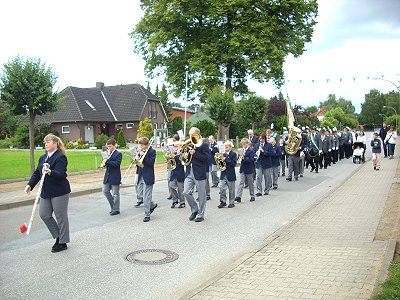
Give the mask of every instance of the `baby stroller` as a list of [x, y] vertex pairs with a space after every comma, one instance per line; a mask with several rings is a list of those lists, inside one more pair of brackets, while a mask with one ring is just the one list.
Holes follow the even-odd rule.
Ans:
[[365, 163], [365, 147], [363, 143], [361, 142], [355, 142], [353, 145], [353, 163], [358, 164], [362, 163], [361, 162]]

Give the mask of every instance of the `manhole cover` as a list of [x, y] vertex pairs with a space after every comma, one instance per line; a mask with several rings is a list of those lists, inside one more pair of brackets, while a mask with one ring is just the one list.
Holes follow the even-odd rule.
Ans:
[[176, 253], [171, 251], [159, 249], [144, 249], [142, 250], [138, 250], [128, 254], [126, 257], [126, 261], [137, 264], [150, 265], [159, 265], [169, 263], [174, 261], [178, 259], [179, 255]]

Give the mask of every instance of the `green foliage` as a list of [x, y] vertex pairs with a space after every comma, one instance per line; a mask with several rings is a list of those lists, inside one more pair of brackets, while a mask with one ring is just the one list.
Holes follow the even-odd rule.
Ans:
[[385, 99], [384, 94], [375, 89], [371, 89], [369, 93], [365, 95], [365, 102], [361, 104], [361, 108], [362, 108], [360, 116], [360, 122], [367, 125], [382, 124], [382, 117], [378, 114], [383, 113], [387, 115], [386, 109], [385, 111], [383, 107], [385, 104]]
[[242, 118], [237, 117], [232, 120], [232, 121], [229, 132], [230, 134], [230, 138], [236, 138], [236, 136], [241, 137], [239, 138], [247, 136], [247, 130], [251, 128], [251, 124], [250, 121]]
[[354, 114], [355, 110], [355, 108], [350, 100], [347, 100], [341, 97], [337, 100], [335, 94], [329, 94], [327, 100], [323, 102], [320, 102], [320, 109], [324, 110], [326, 112], [336, 108], [341, 108], [344, 113], [349, 114]]
[[12, 112], [9, 104], [4, 101], [0, 99], [0, 139], [4, 139], [5, 137], [14, 135], [17, 127], [17, 122], [19, 121], [20, 117], [21, 116], [15, 116]]
[[5, 139], [1, 139], [0, 142], [0, 149], [13, 148], [17, 146], [15, 138], [11, 138], [7, 137]]
[[377, 293], [373, 296], [372, 300], [381, 300], [400, 299], [400, 260], [399, 259], [392, 261], [392, 262], [389, 268], [389, 274], [387, 279], [383, 283]]
[[126, 141], [123, 129], [121, 128], [118, 133], [117, 143], [119, 148], [125, 148], [127, 144]]
[[141, 0], [141, 7], [145, 14], [137, 24], [131, 36], [135, 41], [135, 52], [141, 55], [146, 62], [145, 69], [146, 74], [152, 76], [161, 73], [165, 76], [166, 81], [172, 85], [175, 96], [181, 95], [185, 88], [185, 71], [197, 76], [190, 76], [190, 95], [196, 90], [201, 94], [209, 88], [223, 84], [227, 77], [225, 87], [233, 89], [235, 93], [242, 94], [248, 91], [246, 81], [248, 77], [264, 82], [271, 79], [278, 85], [283, 82], [283, 63], [287, 55], [299, 56], [304, 52], [306, 43], [311, 41], [318, 9], [317, 0], [265, 1], [243, 1], [239, 0], [223, 1], [211, 1], [161, 0], [155, 1]]
[[139, 126], [137, 133], [137, 138], [142, 137], [146, 137], [150, 139], [154, 134], [153, 128], [151, 122], [152, 121], [148, 118], [143, 119], [145, 120], [140, 121]]
[[170, 118], [172, 109], [172, 105], [168, 97], [168, 92], [165, 86], [166, 85], [163, 85], [161, 91], [160, 91], [157, 93], [156, 94], [160, 99], [162, 105], [165, 111], [168, 121]]
[[202, 120], [197, 122], [192, 126], [199, 128], [202, 136], [205, 137], [209, 137], [207, 136], [213, 135], [215, 136], [217, 132], [217, 128], [214, 123], [208, 120]]
[[95, 145], [97, 148], [98, 149], [102, 149], [102, 147], [106, 145], [106, 143], [109, 138], [108, 136], [104, 134], [101, 134], [97, 136], [95, 140]]
[[305, 108], [304, 112], [308, 114], [309, 115], [315, 114], [318, 110], [319, 109], [315, 106], [311, 106], [306, 108]]
[[[356, 117], [352, 114], [347, 114], [339, 107], [336, 108], [332, 109], [326, 113], [325, 117], [321, 124], [321, 126], [326, 126], [322, 124], [326, 124], [327, 122], [331, 122], [331, 118], [337, 120], [337, 124], [336, 127], [339, 128], [341, 124], [342, 127], [347, 126], [354, 128], [358, 126]], [[326, 118], [330, 118], [326, 121], [325, 120]]]
[[[395, 127], [396, 125], [396, 115], [392, 115], [389, 117], [385, 118], [385, 121], [388, 125], [393, 126]], [[400, 119], [400, 115], [397, 115], [397, 125], [399, 125]], [[398, 131], [398, 128], [397, 129]]]
[[29, 146], [29, 126], [27, 125], [21, 125], [17, 128], [15, 137], [16, 141], [16, 144], [18, 148], [28, 148]]
[[180, 116], [176, 116], [172, 121], [172, 131], [174, 135], [178, 130], [183, 130], [183, 122], [181, 117]]
[[251, 125], [252, 130], [259, 124], [263, 121], [263, 119], [267, 106], [267, 100], [261, 97], [257, 96], [253, 93], [247, 93], [236, 105], [236, 117], [246, 119]]
[[394, 115], [395, 114], [395, 110], [399, 115], [400, 113], [400, 93], [398, 92], [390, 91], [389, 93], [385, 94], [384, 95], [385, 101], [385, 105], [389, 107], [393, 107], [395, 109], [394, 110], [391, 108], [384, 108], [384, 113], [388, 116]]
[[320, 125], [322, 127], [327, 127], [334, 128], [334, 127], [338, 128], [339, 124], [339, 121], [333, 117], [331, 116], [325, 116], [323, 120]]

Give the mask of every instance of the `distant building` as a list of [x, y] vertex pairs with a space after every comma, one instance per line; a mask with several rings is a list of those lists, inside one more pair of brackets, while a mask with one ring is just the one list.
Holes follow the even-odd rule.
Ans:
[[133, 141], [136, 139], [139, 122], [146, 118], [150, 118], [154, 129], [166, 131], [168, 119], [163, 108], [159, 98], [154, 95], [142, 86], [138, 84], [134, 84], [111, 86], [106, 86], [101, 82], [97, 82], [95, 87], [89, 88], [67, 87], [61, 93], [63, 103], [62, 107], [55, 112], [45, 114], [41, 116], [36, 116], [35, 123], [50, 123], [55, 131], [59, 133], [61, 139], [67, 138], [73, 142], [79, 138], [88, 143], [93, 143], [98, 135], [105, 134], [109, 136], [113, 135], [117, 138], [118, 130], [123, 129], [126, 140]]
[[[172, 108], [169, 120], [172, 121], [175, 117], [180, 116], [182, 119], [183, 122], [184, 120], [185, 109], [183, 108], [176, 107], [172, 107]], [[186, 113], [186, 117], [187, 119], [191, 117], [195, 112], [191, 110], [187, 110]]]
[[320, 122], [324, 119], [326, 112], [320, 109], [319, 108], [318, 112], [317, 112], [314, 114], [318, 119]]

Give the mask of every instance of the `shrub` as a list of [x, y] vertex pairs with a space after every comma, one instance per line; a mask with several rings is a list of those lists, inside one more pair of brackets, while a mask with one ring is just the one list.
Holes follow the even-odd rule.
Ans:
[[16, 143], [15, 138], [10, 138], [6, 137], [5, 139], [1, 139], [0, 142], [0, 148], [4, 149], [7, 148], [12, 148], [16, 146]]
[[117, 141], [118, 146], [121, 148], [125, 148], [127, 144], [126, 143], [126, 142], [123, 129], [121, 128], [119, 131]]
[[19, 148], [29, 148], [29, 126], [27, 125], [20, 125], [17, 129], [15, 137], [16, 139], [16, 146]]
[[97, 136], [95, 142], [95, 147], [96, 145], [97, 149], [101, 149], [105, 145], [107, 141], [110, 137], [108, 137], [108, 136], [104, 134], [101, 134]]
[[[205, 138], [211, 135], [213, 135], [215, 136], [217, 132], [217, 128], [215, 124], [212, 122], [208, 120], [202, 120], [197, 122], [192, 126], [199, 128], [200, 131], [203, 138]], [[188, 131], [188, 128], [187, 129]]]
[[67, 141], [65, 144], [66, 148], [68, 149], [72, 149], [74, 146], [72, 142], [71, 141]]
[[144, 136], [150, 139], [153, 135], [154, 134], [153, 129], [151, 122], [151, 120], [147, 118], [143, 119], [145, 120], [140, 121], [139, 126], [137, 133], [137, 138]]

